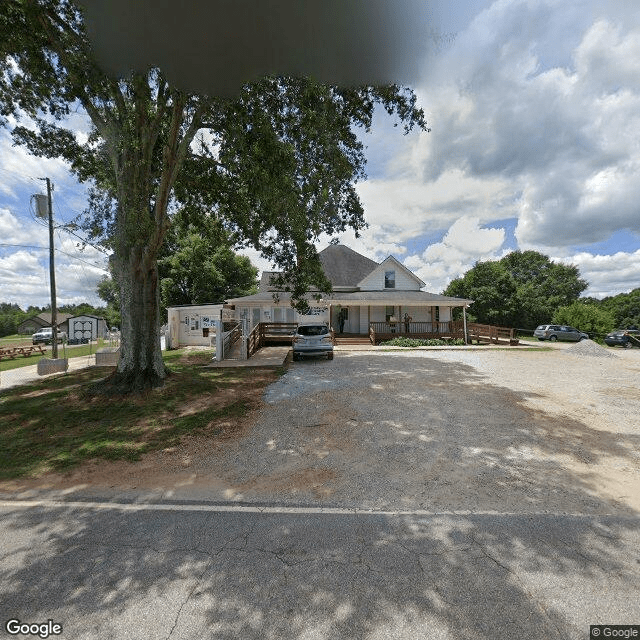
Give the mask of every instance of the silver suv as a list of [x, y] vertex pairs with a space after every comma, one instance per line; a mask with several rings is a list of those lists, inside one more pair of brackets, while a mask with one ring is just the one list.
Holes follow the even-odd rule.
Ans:
[[577, 342], [589, 338], [588, 334], [580, 331], [572, 327], [564, 325], [541, 325], [536, 328], [533, 335], [541, 341], [545, 340], [554, 341], [573, 341]]
[[301, 356], [314, 355], [326, 355], [329, 360], [333, 360], [333, 337], [328, 325], [324, 323], [317, 322], [299, 324], [293, 337], [293, 360], [298, 360]]
[[[52, 342], [53, 334], [53, 330], [50, 326], [42, 329], [32, 335], [32, 344], [38, 344], [40, 343], [49, 344]], [[57, 333], [57, 341], [60, 343], [67, 343], [67, 336], [66, 332], [58, 330]]]

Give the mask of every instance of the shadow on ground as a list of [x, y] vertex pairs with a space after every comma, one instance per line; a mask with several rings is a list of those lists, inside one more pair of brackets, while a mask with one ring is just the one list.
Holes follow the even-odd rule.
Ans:
[[4, 518], [6, 539], [0, 573], [2, 617], [30, 621], [52, 619], [65, 625], [64, 638], [207, 638], [261, 640], [275, 638], [455, 638], [461, 640], [524, 638], [540, 639], [587, 638], [589, 623], [637, 623], [640, 572], [636, 554], [640, 536], [637, 520], [604, 517], [595, 519], [560, 516], [429, 516], [282, 515], [185, 512], [176, 513], [100, 511], [72, 509], [6, 511]]
[[[590, 624], [637, 624], [640, 619], [639, 513], [624, 503], [599, 495], [596, 479], [582, 469], [612, 457], [637, 465], [638, 436], [600, 431], [571, 418], [531, 409], [527, 402], [532, 396], [491, 385], [471, 367], [419, 358], [380, 365], [363, 358], [360, 375], [346, 380], [338, 398], [343, 440], [332, 456], [318, 458], [311, 447], [304, 465], [335, 470], [333, 500], [342, 506], [368, 503], [401, 509], [408, 504], [435, 512], [409, 515], [235, 513], [192, 510], [164, 511], [79, 508], [3, 508], [0, 572], [0, 616], [32, 621], [51, 618], [65, 624], [64, 638], [205, 638], [261, 640], [299, 638], [372, 640], [376, 638], [585, 640]], [[339, 438], [325, 429], [338, 411], [327, 399], [339, 389], [312, 386], [299, 396], [314, 399], [308, 410], [292, 395], [277, 400], [283, 415], [268, 407], [244, 441], [249, 448], [280, 420], [282, 451], [319, 445], [315, 438]], [[254, 453], [267, 465], [265, 473], [277, 473], [278, 447]], [[288, 493], [286, 486], [279, 489], [282, 504], [297, 497], [321, 506], [311, 493]], [[240, 474], [249, 454], [236, 446], [233, 450]], [[317, 375], [333, 383], [337, 371], [316, 366]], [[367, 461], [351, 479], [347, 472], [360, 458]], [[283, 379], [269, 390], [275, 399], [288, 382]], [[294, 377], [312, 370], [293, 367]], [[315, 403], [326, 406], [319, 419]], [[249, 503], [268, 494], [250, 495]]]

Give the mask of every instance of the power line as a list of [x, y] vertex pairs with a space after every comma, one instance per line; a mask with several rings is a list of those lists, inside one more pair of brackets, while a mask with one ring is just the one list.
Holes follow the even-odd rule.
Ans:
[[[103, 248], [92, 243], [69, 228], [69, 224], [64, 218], [56, 202], [54, 204], [54, 208], [64, 223], [61, 227], [60, 224], [57, 228], [62, 230], [78, 238], [85, 244], [104, 254], [105, 255], [109, 255]], [[55, 200], [65, 200], [62, 196], [58, 196]], [[67, 207], [70, 208], [68, 204], [67, 202]]]
[[0, 243], [0, 247], [15, 247], [20, 248], [37, 249], [48, 250], [48, 247], [40, 246], [27, 245], [15, 244]]

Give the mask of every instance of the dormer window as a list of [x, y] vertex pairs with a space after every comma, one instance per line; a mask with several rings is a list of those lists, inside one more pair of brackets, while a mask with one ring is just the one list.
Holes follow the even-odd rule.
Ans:
[[385, 289], [394, 288], [395, 288], [395, 271], [385, 271]]

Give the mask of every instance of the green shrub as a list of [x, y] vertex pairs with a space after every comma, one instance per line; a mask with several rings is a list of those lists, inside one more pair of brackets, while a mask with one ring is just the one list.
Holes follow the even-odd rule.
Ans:
[[380, 344], [386, 346], [413, 347], [428, 346], [432, 346], [465, 345], [464, 340], [459, 338], [451, 340], [435, 339], [419, 339], [403, 337], [398, 337]]

